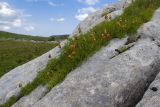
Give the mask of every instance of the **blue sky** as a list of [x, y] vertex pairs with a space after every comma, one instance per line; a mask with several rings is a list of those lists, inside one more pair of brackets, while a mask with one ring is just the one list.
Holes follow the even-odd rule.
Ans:
[[24, 34], [29, 34], [33, 35], [46, 36], [55, 35], [66, 34], [70, 34], [74, 29], [80, 21], [81, 21], [90, 14], [103, 7], [106, 5], [116, 2], [118, 0], [0, 0], [0, 30]]

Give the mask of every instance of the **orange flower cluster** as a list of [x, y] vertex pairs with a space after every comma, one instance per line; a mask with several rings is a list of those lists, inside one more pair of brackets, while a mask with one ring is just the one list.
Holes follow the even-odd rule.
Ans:
[[76, 54], [76, 50], [77, 46], [75, 44], [71, 44], [73, 45], [70, 45], [71, 52], [68, 56], [69, 59], [70, 57], [70, 59]]
[[110, 39], [110, 34], [108, 33], [106, 29], [105, 29], [104, 33], [101, 34], [102, 40]]
[[70, 49], [75, 50], [76, 49], [76, 45], [75, 44], [71, 44], [73, 45], [70, 45]]
[[117, 26], [120, 28], [124, 28], [125, 26], [125, 25], [122, 20], [121, 18], [118, 22], [117, 20]]

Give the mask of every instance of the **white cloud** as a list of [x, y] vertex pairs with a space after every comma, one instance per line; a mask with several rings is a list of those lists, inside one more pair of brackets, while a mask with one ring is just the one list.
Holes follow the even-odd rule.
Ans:
[[33, 26], [26, 26], [23, 28], [27, 31], [31, 31], [35, 29]]
[[55, 21], [55, 18], [50, 18], [50, 21]]
[[[20, 10], [15, 9], [10, 6], [7, 2], [0, 2], [0, 30], [5, 30], [5, 31], [16, 28], [23, 28], [23, 26], [29, 26], [27, 21], [27, 24], [26, 22], [26, 17], [31, 17], [31, 15], [29, 14], [25, 14]], [[35, 28], [31, 27], [29, 28], [31, 29], [24, 28], [25, 30], [28, 29], [26, 30], [31, 30]]]
[[16, 10], [12, 8], [11, 7], [7, 2], [0, 2], [0, 30], [8, 30], [12, 28], [15, 28], [23, 26], [22, 25], [21, 13]]
[[82, 14], [85, 13], [89, 13], [87, 14], [95, 12], [99, 9], [91, 7], [86, 7], [88, 8], [84, 8], [78, 9], [78, 13]]
[[0, 26], [0, 29], [5, 30], [9, 30], [11, 28], [8, 26]]
[[66, 20], [64, 18], [60, 18], [56, 20], [59, 22], [62, 22]]
[[87, 17], [88, 17], [88, 14], [78, 14], [80, 15], [76, 15], [75, 17], [77, 20], [82, 21]]
[[49, 0], [48, 4], [53, 7], [57, 7], [64, 6], [64, 4], [57, 4], [50, 1]]
[[100, 1], [98, 0], [78, 0], [78, 2], [80, 2], [84, 3], [88, 5], [94, 5]]
[[13, 27], [21, 27], [22, 25], [22, 20], [20, 19], [15, 19], [12, 23]]
[[65, 20], [66, 19], [62, 17], [60, 18], [50, 18], [50, 21], [60, 22], [64, 22]]
[[0, 15], [3, 16], [11, 16], [15, 15], [16, 12], [10, 8], [9, 4], [5, 2], [0, 2]]
[[107, 3], [103, 5], [106, 7], [110, 5]]
[[95, 12], [99, 9], [98, 8], [88, 7], [86, 8], [78, 9], [77, 14], [75, 16], [76, 19], [80, 21], [83, 21], [86, 17], [90, 16], [88, 15]]

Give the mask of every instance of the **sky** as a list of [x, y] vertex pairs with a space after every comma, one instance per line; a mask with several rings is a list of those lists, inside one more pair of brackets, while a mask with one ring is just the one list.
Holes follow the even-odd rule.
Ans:
[[118, 0], [0, 0], [0, 31], [5, 31], [17, 33], [22, 34], [32, 35], [39, 36], [49, 36], [54, 35], [71, 34], [80, 21], [84, 20], [86, 17], [99, 9], [103, 7], [113, 3], [117, 1]]

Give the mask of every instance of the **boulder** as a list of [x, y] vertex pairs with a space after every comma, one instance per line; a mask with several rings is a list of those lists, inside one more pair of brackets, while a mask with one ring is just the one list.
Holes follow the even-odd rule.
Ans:
[[48, 91], [47, 87], [42, 86], [38, 86], [40, 87], [36, 87], [38, 88], [33, 91], [34, 92], [29, 93], [31, 94], [22, 98], [13, 105], [12, 107], [30, 107], [36, 102], [40, 100]]
[[[160, 73], [159, 73], [148, 89], [145, 93], [143, 97], [139, 103], [138, 103], [136, 107], [160, 107]], [[144, 24], [140, 30], [140, 34], [144, 37], [143, 38], [149, 37], [156, 41], [157, 45], [160, 46], [160, 9], [158, 9], [155, 13], [154, 18], [153, 16], [152, 21], [146, 24]]]
[[158, 75], [154, 81], [152, 83], [144, 95], [142, 99], [136, 106], [137, 107], [160, 107], [160, 74], [158, 74]]
[[138, 35], [139, 35], [143, 38], [148, 38], [148, 37], [156, 40], [160, 40], [160, 9], [158, 9], [155, 13], [151, 21], [147, 23], [146, 23], [142, 26], [141, 27], [138, 31]]

